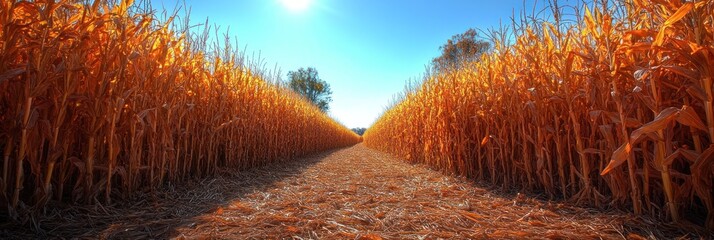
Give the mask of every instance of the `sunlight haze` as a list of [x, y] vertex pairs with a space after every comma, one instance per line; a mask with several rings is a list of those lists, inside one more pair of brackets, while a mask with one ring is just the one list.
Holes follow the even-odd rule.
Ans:
[[[229, 35], [236, 38], [240, 49], [245, 50], [248, 56], [260, 56], [268, 68], [279, 67], [285, 80], [287, 72], [302, 67], [316, 67], [320, 77], [331, 85], [333, 91], [329, 114], [348, 127], [369, 127], [395, 95], [403, 91], [406, 81], [410, 79], [420, 79], [431, 59], [440, 55], [439, 48], [447, 39], [472, 27], [486, 29], [498, 26], [500, 22], [509, 25], [511, 13], [523, 10], [523, 0], [507, 0], [498, 2], [457, 0], [433, 1], [424, 0], [406, 1], [384, 1], [376, 0], [354, 1], [326, 0], [278, 0], [206, 1], [186, 0], [186, 6], [191, 9], [191, 24], [202, 24], [208, 17], [210, 26], [218, 25], [221, 35], [230, 27]], [[152, 0], [152, 6], [157, 10], [174, 8], [176, 1]], [[526, 9], [532, 9], [533, 3], [528, 0]]]
[[300, 12], [304, 11], [309, 8], [311, 3], [312, 3], [312, 0], [280, 0], [281, 3], [289, 10], [295, 12]]

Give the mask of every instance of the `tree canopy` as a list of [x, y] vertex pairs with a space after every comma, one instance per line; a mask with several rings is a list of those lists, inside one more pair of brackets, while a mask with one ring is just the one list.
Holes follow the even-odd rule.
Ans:
[[365, 133], [367, 129], [365, 128], [352, 128], [351, 130], [357, 134], [361, 136]]
[[477, 39], [478, 35], [477, 31], [471, 28], [463, 33], [452, 36], [444, 45], [440, 47], [441, 55], [432, 60], [432, 66], [438, 71], [450, 68], [460, 68], [462, 63], [473, 61], [477, 61], [481, 55], [490, 49], [490, 43], [483, 40]]
[[303, 96], [324, 112], [329, 111], [329, 104], [332, 100], [331, 96], [332, 92], [329, 84], [328, 84], [320, 78], [316, 69], [312, 67], [300, 68], [296, 71], [288, 71], [289, 86], [293, 91]]

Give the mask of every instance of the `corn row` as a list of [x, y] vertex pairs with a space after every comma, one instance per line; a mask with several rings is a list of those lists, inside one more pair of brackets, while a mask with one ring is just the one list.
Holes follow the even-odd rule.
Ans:
[[631, 1], [599, 1], [576, 7], [575, 23], [562, 23], [557, 10], [552, 21], [520, 21], [510, 27], [514, 37], [511, 45], [503, 42], [510, 36], [497, 34], [493, 51], [457, 70], [442, 71], [427, 77], [419, 88], [405, 93], [403, 100], [385, 112], [364, 135], [365, 143], [370, 147], [392, 153], [411, 162], [427, 164], [442, 170], [512, 188], [543, 192], [552, 198], [601, 207], [612, 205], [628, 208], [638, 214], [653, 214], [677, 221], [687, 212], [708, 213], [704, 225], [714, 230], [714, 126], [712, 84], [714, 76], [714, 1], [635, 0]]
[[130, 11], [131, 0], [113, 4], [101, 0], [87, 6], [78, 1], [0, 1], [0, 149], [2, 153], [2, 175], [0, 181], [0, 199], [14, 210], [22, 206], [44, 206], [50, 199], [91, 204], [98, 201], [108, 203], [117, 197], [125, 197], [146, 187], [153, 189], [163, 184], [212, 174], [222, 169], [243, 169], [357, 143], [361, 138], [327, 116], [318, 109], [280, 85], [267, 82], [245, 65], [242, 55], [231, 52], [229, 46], [209, 53], [205, 52], [207, 35], [192, 38], [193, 32], [173, 30], [172, 19], [162, 23], [154, 19], [154, 13], [142, 14]]

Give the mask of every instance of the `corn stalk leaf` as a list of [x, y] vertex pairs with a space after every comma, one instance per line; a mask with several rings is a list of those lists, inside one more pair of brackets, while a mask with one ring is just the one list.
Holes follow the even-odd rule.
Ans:
[[632, 148], [631, 144], [629, 142], [620, 146], [613, 154], [610, 161], [606, 167], [601, 173], [601, 176], [607, 175], [610, 171], [624, 163], [627, 158], [631, 152]]
[[695, 163], [690, 166], [691, 171], [691, 175], [694, 182], [694, 189], [698, 195], [703, 196], [711, 196], [709, 195], [713, 188], [711, 180], [711, 173], [712, 165], [714, 165], [714, 144], [709, 146], [705, 151], [701, 153]]
[[692, 9], [694, 5], [694, 4], [690, 2], [683, 5], [673, 14], [665, 21], [663, 25], [667, 26], [671, 26], [673, 24], [677, 22], [687, 15]]
[[668, 28], [669, 27], [680, 20], [690, 12], [693, 6], [693, 4], [691, 3], [687, 3], [682, 6], [664, 22], [658, 33], [657, 37], [653, 43], [654, 46], [660, 46], [663, 44], [665, 35]]
[[666, 128], [668, 124], [669, 124], [677, 118], [680, 109], [674, 107], [670, 107], [663, 110], [656, 116], [654, 120], [633, 131], [630, 136], [630, 142], [636, 142], [642, 135], [660, 130]]
[[8, 70], [1, 74], [0, 75], [0, 84], [7, 80], [17, 76], [25, 72], [25, 68], [16, 68], [14, 69]]
[[706, 94], [703, 89], [698, 86], [694, 85], [689, 85], [686, 90], [690, 95], [695, 97], [703, 101], [706, 101], [707, 97]]
[[698, 129], [703, 131], [707, 131], [706, 126], [701, 119], [697, 114], [692, 107], [686, 105], [682, 107], [682, 108], [679, 112], [677, 119], [678, 122], [684, 125], [697, 128]]
[[695, 152], [697, 151], [681, 148], [680, 149], [680, 155], [690, 162], [690, 163], [694, 163], [699, 158], [700, 154], [701, 153]]

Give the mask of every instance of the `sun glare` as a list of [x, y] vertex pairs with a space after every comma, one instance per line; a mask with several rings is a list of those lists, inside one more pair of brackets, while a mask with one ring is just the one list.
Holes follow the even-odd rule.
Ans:
[[300, 12], [304, 11], [311, 5], [312, 1], [313, 0], [280, 0], [284, 7], [288, 9], [289, 11], [294, 12]]

